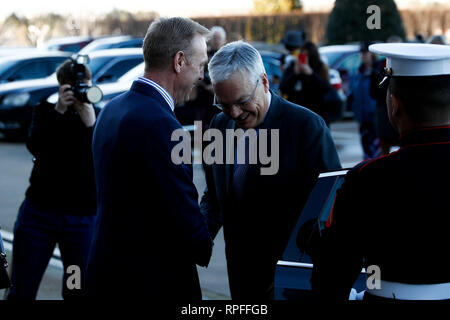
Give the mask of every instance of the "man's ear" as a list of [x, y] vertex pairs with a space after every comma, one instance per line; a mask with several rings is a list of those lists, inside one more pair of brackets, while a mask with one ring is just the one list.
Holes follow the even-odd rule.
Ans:
[[264, 90], [266, 93], [269, 92], [269, 88], [270, 89], [268, 77], [266, 73], [265, 72], [262, 76], [262, 83], [264, 87]]
[[176, 73], [180, 73], [185, 63], [185, 55], [183, 51], [178, 51], [173, 58], [173, 62], [174, 70]]
[[392, 110], [391, 112], [393, 116], [398, 117], [403, 113], [403, 110], [404, 106], [403, 101], [399, 99], [396, 95], [391, 93], [391, 98]]

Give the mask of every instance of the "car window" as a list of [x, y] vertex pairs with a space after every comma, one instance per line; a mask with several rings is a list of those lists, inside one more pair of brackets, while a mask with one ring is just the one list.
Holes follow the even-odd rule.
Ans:
[[111, 44], [107, 43], [103, 43], [105, 44], [100, 44], [94, 45], [88, 49], [90, 50], [88, 51], [95, 51], [99, 50], [108, 49], [111, 47]]
[[97, 82], [100, 83], [114, 82], [115, 81], [124, 74], [138, 64], [142, 62], [142, 58], [134, 58], [132, 59], [124, 59], [120, 61], [119, 61], [113, 65], [105, 72], [98, 78]]
[[118, 81], [125, 82], [130, 82], [136, 79], [141, 76], [143, 76], [144, 72], [145, 65], [146, 64], [142, 63], [127, 71], [123, 76], [122, 75]]
[[300, 238], [304, 248], [308, 248], [310, 244], [309, 241], [310, 237], [310, 227], [312, 223], [316, 223], [323, 229], [327, 220], [333, 205], [337, 189], [339, 189], [344, 180], [344, 175], [340, 175], [336, 176], [327, 176], [319, 179], [314, 187], [302, 212], [299, 218], [296, 226], [290, 237], [290, 239], [283, 255], [283, 260], [306, 263], [312, 263], [311, 257], [306, 252], [302, 252], [299, 247], [299, 240]]
[[3, 78], [4, 76], [16, 62], [17, 61], [11, 60], [4, 60], [0, 62], [0, 78]]
[[105, 65], [115, 57], [111, 56], [107, 56], [105, 57], [99, 57], [91, 58], [88, 64], [90, 70], [93, 76], [94, 77], [100, 70]]
[[338, 52], [320, 52], [320, 54], [325, 56], [327, 60], [329, 66], [335, 65], [333, 64], [346, 52], [342, 52], [336, 51]]
[[339, 70], [343, 69], [348, 70], [350, 75], [355, 73], [361, 64], [361, 60], [359, 52], [350, 55], [341, 61], [335, 68]]
[[85, 45], [84, 41], [83, 43], [77, 43], [64, 45], [59, 48], [60, 51], [71, 52], [75, 52], [73, 53], [80, 51], [80, 49]]
[[22, 80], [42, 78], [47, 76], [47, 75], [51, 74], [51, 66], [53, 65], [52, 61], [48, 60], [34, 60], [36, 61], [29, 62], [24, 64], [9, 76], [10, 81], [18, 80]]
[[142, 47], [143, 43], [143, 40], [131, 40], [133, 41], [129, 41], [122, 43], [119, 44], [115, 47], [119, 48], [123, 48], [138, 47]]
[[63, 57], [65, 58], [50, 60], [49, 63], [49, 72], [46, 76], [51, 74], [54, 73], [59, 66], [60, 65], [69, 58], [67, 57]]

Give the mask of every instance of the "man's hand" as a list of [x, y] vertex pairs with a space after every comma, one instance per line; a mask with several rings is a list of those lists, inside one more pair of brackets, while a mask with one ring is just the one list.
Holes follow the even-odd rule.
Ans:
[[56, 105], [55, 110], [62, 114], [63, 114], [67, 111], [69, 106], [73, 104], [75, 99], [73, 93], [74, 92], [70, 90], [71, 86], [69, 84], [65, 84], [60, 86], [59, 87], [59, 94], [58, 101]]
[[96, 120], [96, 116], [94, 110], [93, 105], [89, 103], [85, 103], [81, 102], [75, 98], [75, 101], [73, 105], [74, 110], [78, 113], [82, 121], [85, 125], [86, 127], [90, 127], [94, 126]]
[[313, 74], [313, 70], [307, 62], [303, 64], [298, 61], [298, 59], [297, 59], [295, 64], [294, 69], [295, 74], [299, 74], [302, 73], [307, 75], [311, 75]]
[[79, 116], [86, 127], [91, 127], [95, 124], [96, 118], [95, 112], [92, 104], [88, 103], [84, 103], [75, 98], [73, 91], [70, 90], [71, 86], [68, 84], [64, 84], [59, 87], [59, 96], [57, 104], [54, 109], [63, 115], [67, 111], [69, 107], [72, 107], [74, 111], [78, 112]]

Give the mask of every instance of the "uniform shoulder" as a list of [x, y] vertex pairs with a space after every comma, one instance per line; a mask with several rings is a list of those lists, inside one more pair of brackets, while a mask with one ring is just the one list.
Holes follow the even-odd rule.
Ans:
[[355, 166], [350, 170], [358, 174], [369, 174], [373, 172], [379, 172], [393, 166], [396, 161], [399, 150], [389, 154], [375, 158], [364, 160]]

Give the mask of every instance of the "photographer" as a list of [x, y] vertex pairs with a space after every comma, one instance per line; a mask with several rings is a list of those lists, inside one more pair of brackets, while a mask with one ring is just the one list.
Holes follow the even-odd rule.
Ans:
[[328, 112], [328, 107], [325, 98], [328, 92], [334, 90], [330, 84], [329, 71], [327, 66], [322, 62], [316, 45], [310, 41], [306, 41], [301, 46], [300, 53], [296, 59], [292, 61], [283, 74], [280, 84], [280, 90], [284, 97], [289, 101], [307, 108], [321, 116], [325, 121], [328, 126], [330, 122]]
[[[98, 112], [88, 100], [85, 94], [91, 83], [91, 73], [87, 66], [72, 59], [63, 63], [57, 70], [57, 77], [59, 85], [59, 97], [56, 105], [44, 101], [35, 107], [27, 145], [28, 149], [34, 157], [34, 164], [25, 198], [20, 208], [14, 230], [12, 273], [12, 286], [7, 299], [30, 300], [35, 299], [42, 277], [56, 245], [58, 243], [64, 268], [62, 295], [64, 299], [79, 298], [83, 295], [85, 271], [96, 211], [96, 195], [91, 146], [94, 126]], [[69, 289], [66, 282], [68, 277], [67, 268], [72, 265], [78, 266], [81, 272], [80, 276], [81, 288]]]

